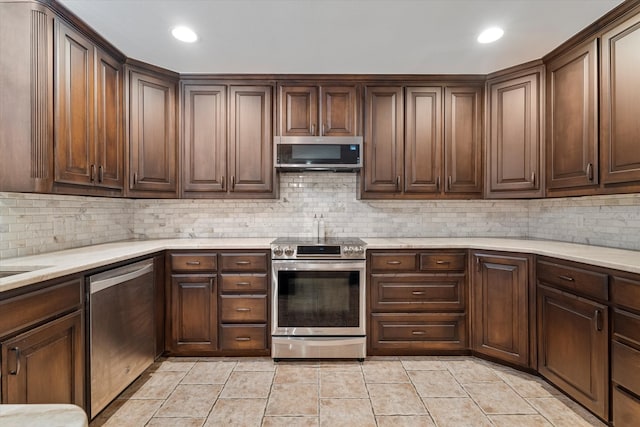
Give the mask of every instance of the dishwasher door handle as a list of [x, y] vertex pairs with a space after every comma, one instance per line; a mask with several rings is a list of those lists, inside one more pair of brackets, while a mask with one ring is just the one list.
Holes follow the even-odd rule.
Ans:
[[90, 293], [94, 294], [108, 288], [134, 279], [140, 277], [153, 271], [153, 260], [138, 263], [119, 269], [115, 269], [106, 273], [93, 276], [90, 280]]

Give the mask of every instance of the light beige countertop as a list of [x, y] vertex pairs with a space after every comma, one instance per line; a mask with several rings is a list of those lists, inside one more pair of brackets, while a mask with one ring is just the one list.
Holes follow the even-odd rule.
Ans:
[[[169, 249], [212, 249], [229, 250], [240, 249], [268, 249], [273, 238], [223, 238], [221, 239], [165, 239], [138, 241], [126, 241], [103, 244], [29, 256], [0, 260], [0, 271], [17, 270], [29, 270], [28, 272], [0, 278], [0, 293], [39, 282], [102, 267], [111, 264]], [[547, 256], [640, 274], [640, 251], [634, 251], [553, 241], [499, 238], [364, 238], [368, 249], [473, 249], [528, 253]]]
[[88, 427], [88, 422], [87, 417], [84, 411], [78, 406], [67, 404], [4, 404], [0, 406], [0, 425], [4, 427]]

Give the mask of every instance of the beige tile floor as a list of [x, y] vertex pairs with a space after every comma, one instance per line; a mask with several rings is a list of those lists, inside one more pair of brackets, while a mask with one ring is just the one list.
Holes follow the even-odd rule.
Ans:
[[354, 361], [282, 361], [275, 364], [270, 358], [167, 358], [154, 364], [91, 423], [91, 427], [106, 426], [169, 426], [173, 427], [188, 426], [329, 426], [333, 427], [398, 426], [499, 426], [556, 426], [560, 427], [605, 426], [600, 421], [539, 378], [499, 365], [472, 357], [403, 357], [381, 358], [372, 357], [361, 363]]

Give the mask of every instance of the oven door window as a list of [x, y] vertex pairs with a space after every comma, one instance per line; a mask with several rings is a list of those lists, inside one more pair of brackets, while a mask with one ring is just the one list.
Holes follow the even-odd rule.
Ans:
[[360, 308], [359, 303], [359, 272], [349, 271], [282, 271], [278, 272], [278, 294], [277, 298], [278, 310], [278, 327], [359, 327]]

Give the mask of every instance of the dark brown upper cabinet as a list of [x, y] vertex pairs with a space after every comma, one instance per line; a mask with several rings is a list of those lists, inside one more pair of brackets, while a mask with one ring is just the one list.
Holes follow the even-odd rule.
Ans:
[[129, 142], [128, 147], [129, 171], [128, 195], [132, 197], [162, 197], [175, 198], [177, 194], [177, 181], [176, 177], [177, 157], [176, 131], [175, 124], [177, 79], [140, 68], [129, 68]]
[[65, 184], [103, 187], [122, 191], [123, 182], [122, 85], [123, 81], [122, 66], [119, 62], [98, 47], [89, 39], [57, 19], [56, 24], [56, 44], [54, 84], [55, 92], [54, 110], [55, 114], [55, 183], [64, 185], [58, 189], [65, 193]]
[[246, 197], [265, 198], [276, 197], [273, 162], [272, 99], [273, 85], [230, 85], [223, 82], [188, 82], [183, 85], [182, 92], [183, 118], [184, 128], [183, 133], [182, 196], [197, 198]]
[[602, 48], [601, 65], [601, 99], [600, 124], [602, 181], [605, 187], [616, 184], [634, 184], [634, 189], [640, 188], [640, 127], [639, 123], [640, 78], [638, 78], [640, 67], [640, 15], [636, 15], [607, 30], [601, 37]]
[[547, 158], [546, 162], [547, 190], [549, 195], [562, 190], [583, 187], [598, 186], [598, 125], [597, 121], [598, 107], [597, 91], [598, 83], [598, 63], [597, 59], [598, 45], [597, 39], [593, 39], [552, 60], [547, 63], [546, 108], [546, 148]]
[[358, 124], [359, 108], [359, 93], [357, 85], [286, 85], [279, 86], [280, 111], [280, 136], [354, 136], [359, 134]]
[[486, 173], [487, 198], [522, 198], [543, 196], [544, 186], [540, 184], [543, 175], [541, 171], [542, 147], [542, 97], [540, 92], [543, 87], [543, 79], [544, 71], [542, 66], [515, 71], [487, 80], [487, 103], [488, 107]]

